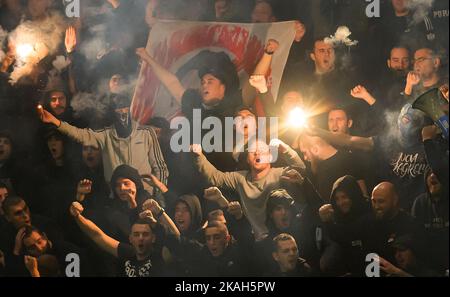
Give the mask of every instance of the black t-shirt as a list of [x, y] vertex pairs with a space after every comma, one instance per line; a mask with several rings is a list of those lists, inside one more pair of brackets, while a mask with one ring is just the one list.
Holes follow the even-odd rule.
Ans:
[[210, 108], [206, 108], [202, 103], [202, 99], [201, 95], [198, 90], [192, 89], [187, 89], [183, 95], [181, 101], [181, 106], [182, 112], [189, 120], [193, 120], [193, 109], [201, 109], [202, 115], [202, 120], [210, 116], [218, 117], [222, 119], [224, 117], [233, 117], [235, 109], [239, 105], [241, 100], [235, 100], [239, 98], [226, 97], [219, 103], [215, 106]]
[[398, 139], [383, 136], [381, 137], [374, 137], [374, 154], [377, 160], [376, 164], [378, 164], [377, 177], [378, 182], [385, 181], [389, 181], [394, 184], [399, 195], [401, 207], [407, 211], [409, 211], [415, 198], [426, 191], [423, 175], [429, 166], [427, 162], [423, 147], [419, 142], [416, 146], [406, 147], [402, 146]]
[[[232, 156], [232, 152], [226, 152], [225, 147], [226, 144], [225, 139], [226, 134], [225, 131], [225, 117], [233, 117], [235, 108], [236, 108], [239, 101], [235, 98], [225, 97], [221, 103], [214, 107], [210, 108], [206, 108], [202, 103], [202, 99], [200, 94], [197, 90], [189, 89], [183, 94], [182, 101], [182, 111], [191, 124], [191, 143], [193, 143], [193, 136], [200, 131], [194, 131], [194, 121], [199, 121], [201, 126], [203, 121], [203, 120], [209, 117], [214, 117], [219, 119], [222, 126], [219, 128], [222, 134], [218, 135], [216, 132], [217, 127], [211, 127], [204, 130], [202, 126], [200, 133], [202, 142], [203, 142], [203, 137], [207, 135], [212, 136], [213, 134], [215, 138], [209, 139], [209, 143], [214, 144], [221, 140], [221, 151], [205, 152], [206, 157], [218, 170], [226, 172], [233, 171], [235, 170], [235, 162]], [[193, 110], [197, 109], [201, 110], [201, 118], [194, 117]]]
[[122, 277], [153, 277], [162, 276], [162, 259], [154, 254], [153, 254], [148, 258], [144, 260], [137, 260], [135, 250], [131, 245], [124, 243], [119, 243], [118, 250], [118, 258], [121, 264], [120, 271]]
[[449, 22], [449, 0], [435, 0], [432, 7], [430, 16], [434, 30], [437, 39], [438, 45], [448, 50], [449, 44], [448, 32]]
[[398, 17], [393, 15], [383, 19], [382, 27], [383, 25], [383, 31], [385, 35], [383, 39], [385, 44], [383, 48], [391, 48], [396, 45], [400, 43], [405, 45], [412, 49], [420, 47], [420, 45], [425, 44], [429, 42], [427, 34], [430, 33], [432, 28], [430, 26], [428, 20], [426, 22], [425, 18], [417, 19], [414, 23], [412, 15]]
[[361, 164], [355, 162], [353, 156], [350, 152], [344, 151], [338, 151], [335, 155], [326, 160], [322, 161], [318, 164], [317, 172], [314, 178], [314, 184], [321, 196], [325, 201], [329, 200], [334, 182], [338, 179], [346, 175], [350, 175], [354, 177], [358, 180], [362, 180], [362, 171]]
[[423, 230], [413, 217], [404, 211], [401, 211], [391, 219], [377, 220], [372, 212], [362, 219], [361, 237], [363, 240], [363, 244], [366, 254], [371, 253], [376, 253], [392, 263], [394, 263], [394, 251], [391, 245], [394, 240], [399, 237], [405, 235], [412, 236], [415, 245], [420, 251], [423, 244]]

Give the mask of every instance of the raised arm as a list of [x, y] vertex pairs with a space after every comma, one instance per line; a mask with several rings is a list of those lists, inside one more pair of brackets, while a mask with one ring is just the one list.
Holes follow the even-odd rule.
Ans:
[[82, 231], [84, 233], [91, 239], [103, 250], [117, 258], [118, 256], [118, 248], [119, 242], [105, 234], [102, 230], [91, 221], [82, 216], [83, 208], [78, 202], [73, 202], [70, 208], [70, 212], [71, 214]]
[[283, 159], [285, 160], [288, 165], [297, 168], [301, 170], [305, 170], [306, 169], [306, 165], [297, 153], [291, 147], [280, 140], [278, 139], [272, 139], [270, 143], [270, 146], [277, 148]]
[[374, 141], [372, 137], [367, 138], [338, 133], [332, 133], [326, 130], [319, 128], [316, 127], [307, 129], [307, 133], [313, 136], [317, 136], [323, 139], [330, 144], [334, 146], [343, 147], [355, 150], [371, 151], [374, 147]]
[[43, 123], [52, 124], [56, 126], [59, 131], [67, 135], [76, 141], [85, 145], [90, 145], [103, 147], [105, 142], [105, 137], [104, 133], [100, 132], [96, 132], [90, 129], [81, 129], [73, 126], [65, 122], [61, 121], [55, 117], [49, 112], [42, 108], [42, 106], [38, 106], [37, 110], [40, 118]]
[[215, 186], [220, 187], [226, 187], [232, 189], [236, 189], [238, 183], [237, 178], [238, 174], [233, 172], [229, 173], [225, 173], [218, 170], [212, 165], [202, 153], [200, 145], [192, 145], [191, 150], [194, 154], [194, 161], [201, 174], [207, 179], [209, 183]]
[[150, 210], [154, 218], [164, 227], [167, 232], [173, 235], [177, 238], [181, 237], [180, 236], [180, 233], [178, 229], [173, 221], [167, 214], [163, 208], [158, 204], [158, 202], [153, 199], [148, 199], [150, 200], [145, 201], [143, 205], [143, 211]]
[[178, 78], [155, 61], [147, 52], [144, 48], [137, 48], [136, 53], [140, 58], [151, 66], [154, 73], [167, 89], [170, 93], [176, 100], [180, 105], [182, 97], [186, 90], [182, 85]]
[[278, 116], [277, 106], [276, 106], [273, 95], [268, 89], [267, 83], [266, 79], [264, 75], [252, 75], [249, 80], [249, 84], [259, 92], [259, 99], [261, 100], [266, 116]]
[[212, 187], [204, 190], [204, 198], [209, 201], [216, 203], [224, 212], [226, 219], [230, 232], [237, 240], [243, 244], [248, 247], [253, 241], [252, 229], [251, 226], [245, 217], [240, 203], [236, 201], [229, 202], [227, 198], [223, 196], [222, 192], [216, 187]]
[[77, 93], [77, 89], [75, 75], [73, 68], [73, 62], [74, 60], [73, 53], [76, 47], [77, 41], [76, 31], [75, 27], [71, 26], [70, 26], [66, 29], [65, 38], [65, 45], [67, 56], [71, 62], [69, 66], [68, 67], [68, 75], [69, 89], [72, 95], [74, 95]]
[[253, 75], [267, 75], [271, 65], [274, 53], [275, 53], [279, 46], [279, 44], [277, 40], [273, 39], [269, 39], [265, 48], [264, 53], [262, 57], [258, 63], [253, 73]]
[[[249, 83], [244, 85], [243, 90], [243, 94], [244, 104], [247, 106], [252, 106], [257, 95], [255, 92], [255, 88], [261, 94], [265, 94], [268, 92], [265, 77], [268, 73], [272, 62], [273, 56], [279, 46], [279, 42], [273, 39], [269, 39], [265, 48], [264, 53], [255, 68], [254, 72], [250, 78]], [[255, 77], [260, 78], [257, 80], [261, 81], [261, 77], [264, 78], [264, 83], [260, 83], [259, 86], [263, 86], [261, 88], [257, 87], [254, 82]]]
[[91, 193], [92, 185], [92, 181], [91, 181], [87, 179], [82, 179], [84, 180], [80, 180], [77, 186], [76, 199], [77, 202], [81, 203], [84, 201], [87, 194]]
[[367, 90], [364, 86], [358, 85], [352, 89], [351, 92], [350, 91], [352, 97], [364, 100], [368, 105], [373, 106], [377, 101]]

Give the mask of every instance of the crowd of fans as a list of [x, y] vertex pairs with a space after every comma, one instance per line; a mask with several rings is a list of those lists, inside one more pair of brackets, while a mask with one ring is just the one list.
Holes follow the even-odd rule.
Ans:
[[[437, 89], [447, 101], [441, 108], [448, 115], [448, 0], [435, 0], [430, 7], [422, 0], [381, 0], [381, 18], [369, 18], [366, 14], [367, 1], [323, 0], [270, 1], [266, 0], [134, 0], [82, 1], [80, 18], [67, 18], [62, 0], [0, 0], [0, 27], [12, 33], [25, 22], [38, 27], [56, 15], [62, 15], [65, 24], [55, 53], [50, 53], [14, 84], [10, 82], [18, 58], [14, 39], [7, 37], [1, 45], [0, 91], [0, 276], [66, 276], [67, 254], [79, 255], [80, 276], [122, 276], [131, 277], [176, 276], [184, 277], [201, 276], [231, 277], [248, 276], [366, 276], [367, 254], [378, 254], [381, 276], [448, 277], [449, 226], [448, 141], [426, 113], [413, 108], [412, 103], [426, 91]], [[236, 70], [227, 54], [217, 53], [197, 72], [201, 82], [198, 89], [186, 89], [177, 76], [161, 65], [144, 49], [150, 30], [159, 19], [175, 20], [266, 23], [295, 20], [295, 36], [283, 75], [278, 98], [274, 98], [267, 79], [272, 59], [280, 45], [276, 39], [269, 40], [248, 82], [240, 84]], [[201, 146], [191, 142], [191, 152], [174, 153], [169, 144], [174, 133], [167, 119], [155, 117], [144, 125], [132, 119], [130, 109], [134, 79], [145, 62], [174, 99], [189, 122], [193, 121], [193, 109], [200, 109], [203, 117], [240, 117], [246, 124], [234, 126], [233, 134], [240, 134], [242, 141], [234, 143], [234, 152], [203, 152]], [[263, 116], [279, 118], [278, 139], [253, 139], [248, 131]], [[337, 47], [324, 40], [345, 24], [352, 32], [351, 38], [360, 42], [350, 49]], [[308, 125], [301, 128], [289, 126], [289, 112], [297, 108], [309, 111]], [[94, 108], [79, 110], [74, 102], [88, 93], [105, 111], [99, 114]], [[102, 31], [102, 49], [91, 60], [84, 47], [98, 39], [98, 30]], [[55, 75], [52, 62], [58, 56], [64, 56], [69, 65]], [[273, 149], [279, 151], [277, 162], [270, 162]], [[211, 130], [203, 129], [200, 134], [205, 135]]]

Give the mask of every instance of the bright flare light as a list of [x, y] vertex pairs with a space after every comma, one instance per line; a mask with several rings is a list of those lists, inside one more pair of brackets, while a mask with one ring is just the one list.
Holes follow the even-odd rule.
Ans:
[[18, 46], [16, 51], [18, 55], [21, 59], [24, 59], [28, 57], [34, 50], [33, 46], [29, 44], [22, 44]]
[[298, 108], [293, 109], [289, 114], [288, 121], [290, 126], [297, 128], [305, 127], [307, 123], [307, 118], [308, 118], [306, 114], [302, 109], [297, 107]]

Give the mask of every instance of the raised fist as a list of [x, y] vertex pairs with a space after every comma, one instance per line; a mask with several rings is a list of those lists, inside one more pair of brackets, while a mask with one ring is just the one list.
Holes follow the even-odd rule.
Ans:
[[266, 45], [265, 51], [269, 53], [274, 53], [279, 47], [279, 42], [277, 40], [273, 39], [269, 39]]
[[287, 168], [282, 174], [281, 179], [290, 183], [295, 183], [301, 185], [303, 184], [305, 179], [304, 178], [297, 170], [291, 168]]
[[240, 220], [243, 216], [243, 211], [241, 206], [239, 202], [237, 201], [233, 201], [228, 204], [228, 208], [227, 211], [237, 219], [235, 220]]
[[155, 216], [160, 213], [161, 209], [162, 209], [158, 203], [158, 202], [153, 199], [149, 199], [144, 202], [142, 207], [144, 211], [149, 210], [152, 212], [153, 216]]
[[88, 194], [91, 192], [92, 188], [92, 181], [91, 181], [87, 179], [83, 179], [82, 181], [81, 179], [77, 186], [77, 193], [84, 195]]
[[272, 139], [270, 142], [269, 146], [277, 148], [282, 153], [287, 151], [287, 149], [289, 146], [279, 139]]
[[70, 207], [70, 212], [71, 214], [74, 218], [78, 218], [79, 216], [84, 210], [83, 206], [78, 202], [72, 202], [71, 206]]
[[197, 155], [197, 156], [201, 156], [202, 154], [202, 148], [200, 144], [194, 144], [190, 146], [190, 151]]
[[267, 83], [266, 79], [264, 75], [252, 75], [249, 80], [250, 85], [256, 89], [257, 89], [259, 93], [263, 94], [267, 93], [268, 90]]
[[356, 97], [354, 98], [364, 99], [368, 97], [369, 93], [365, 87], [360, 85], [359, 85], [355, 87], [351, 90], [351, 96]]
[[322, 221], [322, 222], [326, 223], [331, 222], [334, 218], [334, 210], [331, 204], [325, 204], [327, 205], [323, 205], [319, 210], [319, 215]]
[[24, 258], [24, 262], [27, 269], [30, 273], [33, 273], [38, 270], [38, 263], [37, 258], [31, 256], [25, 255]]
[[211, 187], [209, 188], [204, 190], [204, 198], [210, 201], [215, 202], [221, 198], [222, 196], [222, 194], [220, 190], [216, 187]]
[[295, 21], [295, 30], [296, 32], [294, 40], [297, 42], [300, 42], [303, 38], [306, 32], [306, 28], [305, 25], [298, 21]]

